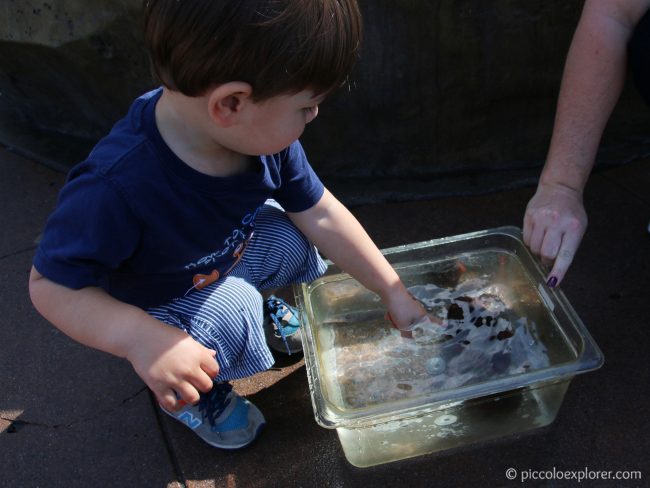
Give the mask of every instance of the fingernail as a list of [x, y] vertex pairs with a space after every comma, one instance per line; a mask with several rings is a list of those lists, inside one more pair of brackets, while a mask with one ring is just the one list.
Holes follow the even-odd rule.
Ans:
[[547, 285], [552, 288], [554, 288], [557, 284], [558, 281], [556, 277], [554, 276], [553, 276], [547, 281]]

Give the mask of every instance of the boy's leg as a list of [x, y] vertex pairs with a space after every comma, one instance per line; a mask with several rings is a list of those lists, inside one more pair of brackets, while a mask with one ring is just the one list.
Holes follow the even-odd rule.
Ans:
[[[201, 290], [197, 290], [164, 306], [150, 309], [149, 313], [161, 321], [182, 329], [204, 346], [215, 350], [220, 371], [215, 380], [221, 382], [249, 376], [267, 369], [275, 362], [266, 344], [263, 326], [263, 299], [258, 290], [284, 286], [290, 283], [316, 279], [326, 270], [326, 266], [316, 250], [291, 222], [283, 211], [268, 204], [258, 216], [254, 235], [241, 260], [231, 273]], [[184, 422], [208, 443], [221, 448], [236, 448], [245, 446], [254, 440], [264, 424], [264, 418], [257, 408], [218, 383], [209, 394], [203, 395], [198, 406], [187, 406], [178, 412], [169, 414]], [[235, 405], [235, 410], [226, 407]]]
[[254, 286], [241, 277], [229, 275], [200, 290], [194, 290], [185, 297], [177, 299], [164, 306], [150, 309], [149, 313], [156, 318], [185, 331], [198, 342], [208, 348], [215, 350], [220, 372], [214, 381], [227, 381], [247, 377], [266, 370], [273, 364], [274, 360], [266, 344], [262, 329], [263, 315], [263, 299]]
[[188, 426], [206, 442], [216, 447], [227, 449], [236, 449], [246, 446], [255, 440], [265, 423], [262, 413], [252, 404], [234, 392], [227, 381], [252, 375], [267, 369], [272, 365], [274, 360], [267, 347], [262, 329], [262, 297], [252, 285], [240, 277], [228, 276], [200, 290], [195, 290], [187, 296], [173, 301], [165, 306], [150, 309], [149, 313], [161, 321], [184, 330], [199, 343], [216, 351], [216, 357], [220, 370], [211, 391], [202, 395], [198, 405], [185, 405], [177, 412], [166, 412]]
[[326, 271], [327, 266], [316, 249], [289, 219], [285, 212], [272, 201], [265, 205], [256, 218], [254, 234], [240, 262], [230, 274], [244, 277], [259, 290], [278, 288], [292, 283], [309, 282], [321, 276]]
[[216, 381], [226, 381], [246, 377], [268, 369], [275, 362], [266, 344], [263, 328], [263, 300], [258, 290], [281, 287], [293, 282], [310, 281], [320, 276], [326, 269], [326, 265], [316, 250], [291, 222], [283, 211], [273, 205], [266, 205], [258, 215], [254, 234], [241, 260], [228, 275], [201, 290], [194, 290], [186, 296], [175, 300], [164, 306], [150, 309], [148, 313], [162, 321], [182, 329], [204, 346], [216, 350], [220, 369]]
[[[322, 275], [327, 268], [316, 249], [296, 227], [281, 208], [275, 206], [275, 202], [271, 201], [266, 204], [256, 218], [254, 234], [245, 252], [241, 261], [232, 273], [244, 277], [261, 290], [272, 290], [292, 283], [312, 281]], [[292, 307], [281, 299], [271, 295], [264, 303], [266, 320], [264, 326], [267, 344], [276, 351], [291, 354], [302, 350], [302, 340], [297, 310]]]

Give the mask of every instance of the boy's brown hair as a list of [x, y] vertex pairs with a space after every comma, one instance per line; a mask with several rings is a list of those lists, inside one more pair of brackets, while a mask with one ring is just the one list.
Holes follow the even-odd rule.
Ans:
[[356, 0], [147, 0], [144, 5], [145, 17], [144, 33], [154, 72], [164, 86], [189, 96], [200, 96], [209, 89], [230, 81], [248, 82], [253, 88], [253, 99], [258, 102], [280, 94], [296, 93], [307, 88], [314, 90], [315, 95], [327, 94], [344, 83], [358, 55], [361, 38], [361, 15]]

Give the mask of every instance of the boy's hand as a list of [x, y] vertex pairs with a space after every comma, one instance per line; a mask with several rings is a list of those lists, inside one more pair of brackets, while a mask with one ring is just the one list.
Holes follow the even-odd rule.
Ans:
[[167, 410], [174, 411], [180, 408], [179, 398], [191, 405], [199, 401], [199, 392], [209, 392], [213, 385], [213, 378], [219, 373], [219, 367], [215, 358], [216, 352], [201, 345], [184, 332], [169, 326], [144, 328], [143, 335], [135, 340], [126, 357], [132, 364], [136, 372], [153, 392], [161, 406]]
[[154, 393], [158, 401], [165, 409], [174, 410], [178, 408], [177, 396], [189, 403], [196, 403], [199, 399], [199, 392], [208, 392], [212, 387], [214, 377], [219, 373], [219, 367], [215, 359], [216, 352], [201, 345], [184, 332], [157, 320], [141, 309], [115, 299], [100, 288], [90, 287], [71, 289], [53, 282], [43, 276], [33, 267], [30, 274], [30, 295], [37, 309], [59, 329], [78, 342], [129, 360], [137, 373]]
[[426, 310], [422, 304], [404, 289], [402, 292], [391, 295], [387, 301], [388, 310], [387, 317], [390, 320], [394, 327], [398, 329], [403, 337], [411, 338], [411, 334], [410, 327], [427, 314]]

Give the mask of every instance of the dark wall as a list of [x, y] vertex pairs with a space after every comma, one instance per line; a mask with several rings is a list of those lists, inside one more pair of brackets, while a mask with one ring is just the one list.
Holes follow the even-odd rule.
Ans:
[[[580, 1], [469, 0], [361, 0], [366, 23], [362, 57], [351, 76], [350, 90], [341, 90], [321, 107], [319, 118], [309, 126], [302, 139], [314, 167], [332, 189], [350, 203], [485, 191], [534, 182], [543, 161], [552, 127], [555, 104], [565, 55], [582, 6]], [[74, 0], [60, 0], [52, 3], [20, 2], [21, 8], [5, 3], [0, 57], [0, 141], [64, 169], [75, 163], [127, 108], [131, 99], [152, 85], [140, 38], [137, 0], [78, 2]], [[650, 149], [650, 114], [633, 90], [627, 89], [604, 137], [600, 159], [603, 165], [634, 158]], [[13, 15], [17, 22], [6, 21]]]
[[0, 142], [46, 163], [64, 170], [82, 159], [88, 151], [125, 111], [132, 99], [152, 85], [148, 64], [142, 45], [139, 17], [140, 0], [51, 0], [43, 2], [27, 0], [15, 1], [8, 0], [0, 4]]

